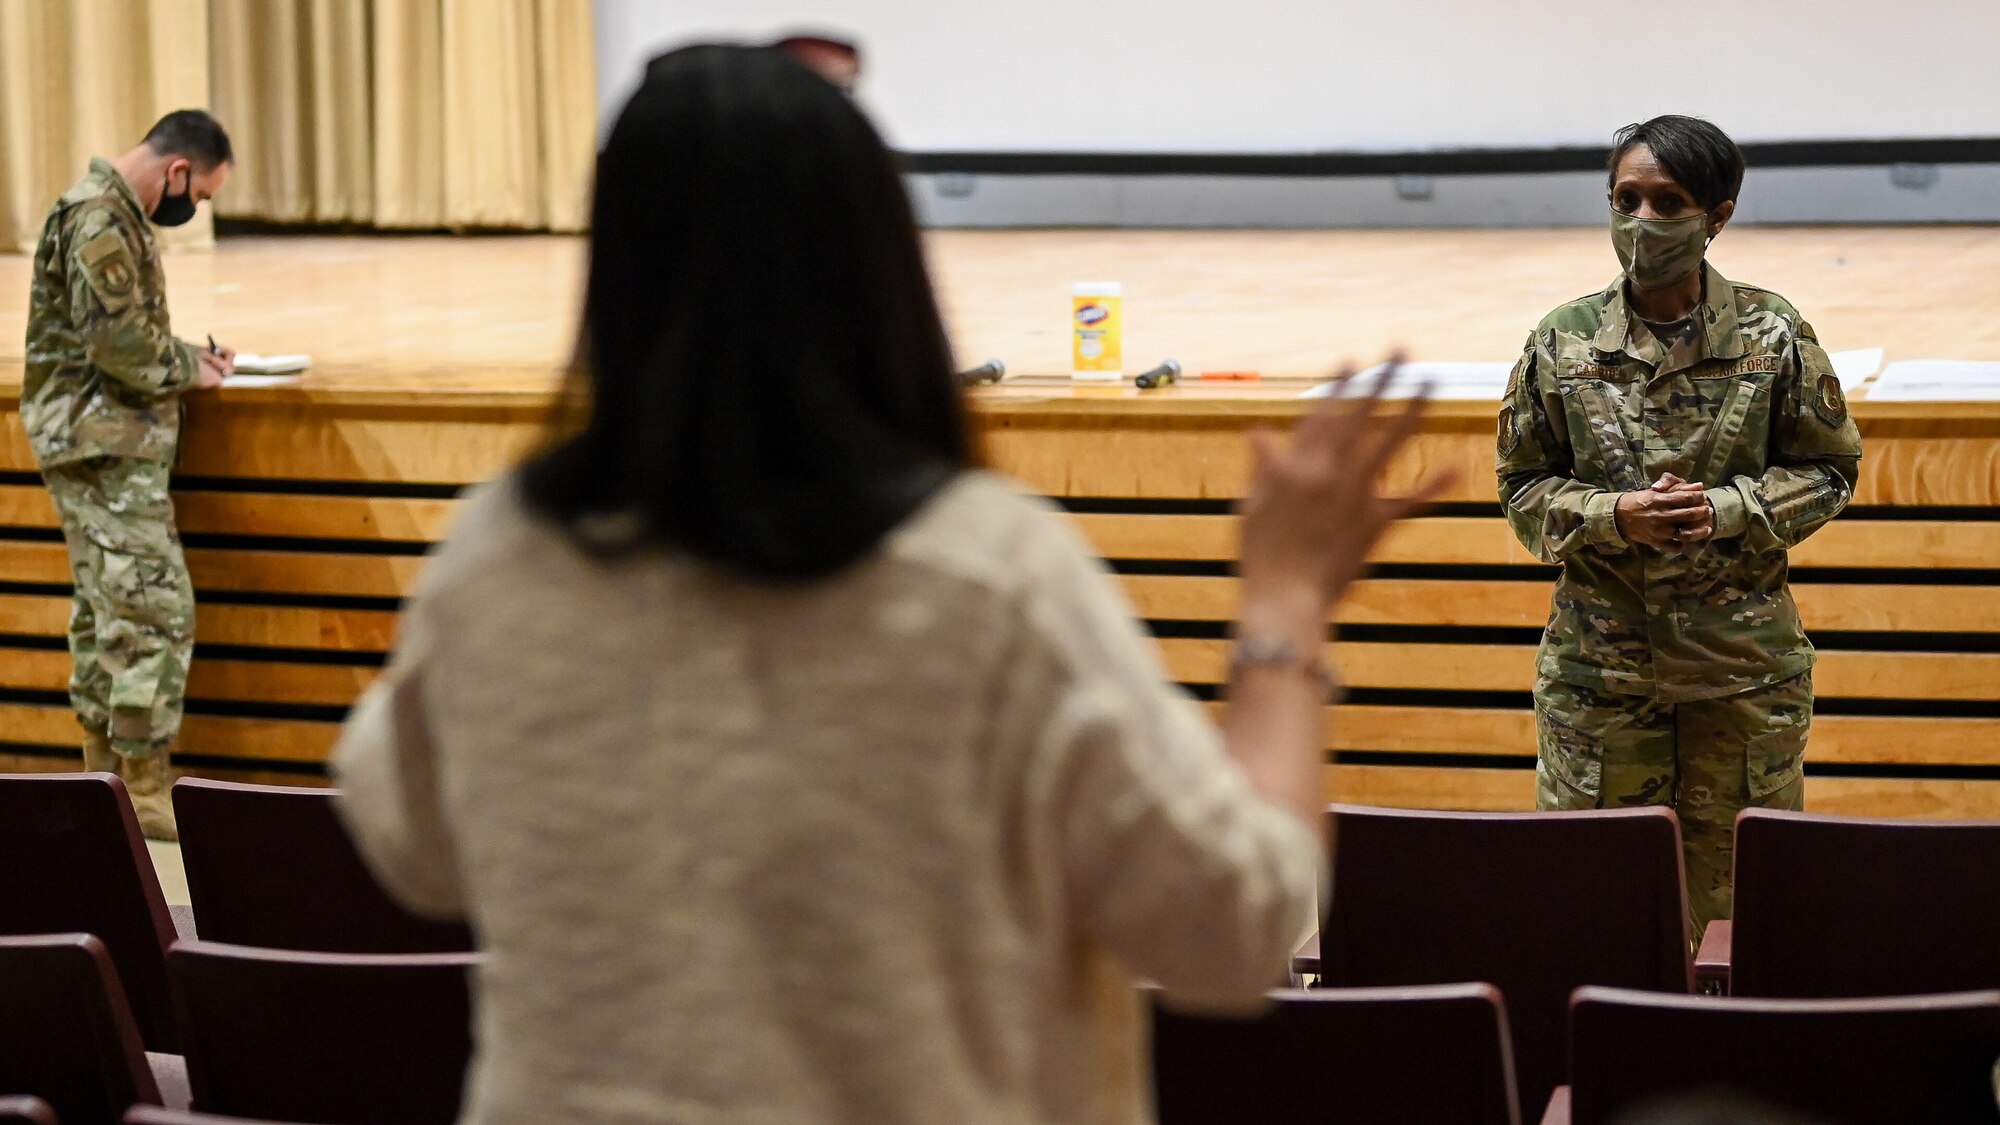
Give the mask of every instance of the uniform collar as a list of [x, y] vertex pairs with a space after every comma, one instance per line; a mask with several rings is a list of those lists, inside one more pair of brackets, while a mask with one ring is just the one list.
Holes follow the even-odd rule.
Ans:
[[108, 159], [100, 157], [92, 157], [89, 166], [90, 173], [101, 178], [110, 185], [119, 197], [142, 219], [147, 218], [146, 211], [141, 204], [134, 188]]
[[[1733, 359], [1743, 355], [1744, 345], [1738, 326], [1733, 285], [1709, 264], [1703, 262], [1703, 300], [1692, 313], [1699, 318], [1707, 359]], [[1661, 352], [1651, 333], [1632, 309], [1626, 295], [1623, 275], [1606, 290], [1609, 299], [1591, 346], [1602, 355], [1620, 352], [1656, 364]]]

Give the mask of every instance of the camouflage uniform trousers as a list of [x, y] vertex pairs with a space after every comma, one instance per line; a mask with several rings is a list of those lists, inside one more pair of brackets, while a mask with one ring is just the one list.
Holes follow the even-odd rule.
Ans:
[[1537, 807], [1543, 811], [1669, 805], [1680, 818], [1692, 935], [1697, 941], [1710, 920], [1731, 917], [1733, 900], [1733, 836], [1736, 814], [1746, 806], [1795, 810], [1803, 808], [1803, 756], [1809, 734], [1813, 702], [1811, 674], [1807, 673], [1779, 683], [1720, 698], [1675, 704], [1644, 696], [1608, 692], [1541, 678], [1535, 691], [1539, 736]]
[[86, 729], [107, 734], [112, 750], [128, 758], [148, 758], [165, 750], [178, 736], [194, 639], [194, 598], [168, 491], [170, 466], [162, 462], [118, 457], [99, 457], [46, 469], [43, 475], [60, 520], [76, 590], [68, 630], [73, 666], [69, 695], [79, 720]]

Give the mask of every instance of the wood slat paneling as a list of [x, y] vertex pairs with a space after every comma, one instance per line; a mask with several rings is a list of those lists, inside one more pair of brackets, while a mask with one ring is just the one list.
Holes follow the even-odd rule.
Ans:
[[[994, 466], [1046, 494], [1072, 497], [1223, 500], [1239, 498], [1248, 484], [1248, 456], [1242, 430], [1253, 424], [1285, 425], [1288, 416], [1274, 404], [1261, 416], [1239, 411], [1173, 416], [1160, 411], [1169, 404], [1155, 401], [1121, 416], [1109, 407], [1075, 413], [1019, 408], [1013, 413], [985, 413], [987, 447]], [[1955, 407], [1983, 408], [1989, 404], [1898, 404], [1935, 412], [1936, 417], [1869, 418], [1866, 404], [1856, 404], [1868, 457], [1853, 502], [1862, 506], [2000, 508], [2000, 444], [1992, 418], [1949, 418]], [[1494, 503], [1494, 404], [1441, 404], [1384, 478], [1389, 494], [1407, 492], [1432, 475], [1449, 472], [1454, 480], [1438, 499], [1448, 503]]]
[[[1340, 643], [1327, 646], [1326, 655], [1348, 687], [1456, 691], [1529, 691], [1535, 682], [1535, 646], [1384, 643]], [[1831, 651], [1821, 653], [1815, 676], [1815, 694], [1822, 699], [1855, 698], [1909, 700], [1983, 701], [2000, 699], [2000, 654]], [[1169, 638], [1159, 641], [1172, 680], [1188, 684], [1226, 684], [1230, 643], [1224, 640]]]
[[[188, 677], [188, 697], [195, 700], [217, 702], [245, 701], [339, 707], [348, 707], [379, 674], [377, 668], [346, 665], [208, 659], [197, 655]], [[15, 690], [66, 692], [72, 664], [66, 651], [0, 647], [0, 687]]]
[[[2000, 521], [1865, 520], [1848, 517], [1827, 525], [1791, 553], [1793, 568], [1990, 569], [2000, 565]], [[1070, 517], [1098, 553], [1110, 559], [1233, 561], [1237, 547], [1234, 515], [1086, 514]], [[1408, 521], [1391, 529], [1370, 557], [1379, 564], [1534, 565], [1538, 563], [1517, 541], [1505, 521], [1498, 518], [1431, 517]]]
[[[283, 785], [310, 787], [324, 787], [329, 784], [325, 778], [306, 773], [270, 770], [215, 768], [203, 765], [176, 764], [175, 773], [179, 775], [248, 784]], [[79, 754], [53, 756], [36, 754], [0, 753], [0, 772], [29, 774], [79, 772], [82, 766]]]
[[[256, 647], [384, 652], [392, 646], [397, 615], [388, 611], [230, 605], [201, 605], [196, 618], [197, 643]], [[28, 636], [66, 637], [71, 599], [60, 595], [0, 595], [0, 632]]]
[[[329, 756], [339, 730], [339, 724], [306, 720], [271, 719], [190, 714], [184, 717], [180, 751], [197, 756], [258, 761], [321, 762]], [[81, 736], [75, 717], [67, 707], [26, 704], [0, 703], [0, 742], [58, 747], [79, 746]]]
[[192, 549], [187, 552], [188, 567], [197, 590], [296, 595], [400, 598], [411, 592], [426, 560], [423, 556], [340, 553]]
[[[399, 598], [411, 591], [424, 562], [423, 556], [339, 553], [230, 550], [194, 548], [185, 553], [196, 590], [292, 595]], [[6, 581], [43, 584], [68, 584], [72, 580], [66, 550], [61, 543], [0, 540], [0, 574]]]
[[[1552, 586], [1541, 580], [1367, 579], [1356, 583], [1334, 618], [1344, 624], [1541, 628], [1547, 621]], [[1985, 586], [1933, 586], [1798, 583], [1793, 590], [1809, 630], [1965, 633], [2000, 633], [2000, 588]], [[1119, 580], [1142, 619], [1226, 622], [1234, 619], [1239, 586], [1235, 578], [1168, 575], [1123, 575]]]
[[[1404, 808], [1427, 808], [1478, 811], [1526, 811], [1534, 806], [1534, 782], [1532, 769], [1487, 769], [1330, 765], [1325, 770], [1325, 794], [1327, 801]], [[1807, 810], [1832, 814], [1933, 818], [2000, 817], [2000, 782], [1807, 777], [1805, 799]]]
[[[376, 498], [311, 494], [193, 491], [175, 491], [176, 523], [183, 534], [227, 534], [283, 537], [432, 542], [446, 537], [456, 500]], [[37, 485], [0, 485], [0, 527], [56, 528], [57, 521], [46, 490]]]
[[[1532, 757], [1537, 750], [1536, 716], [1527, 708], [1455, 708], [1342, 704], [1325, 708], [1325, 747], [1334, 752], [1361, 751], [1412, 754], [1486, 755]], [[2000, 723], [1981, 718], [1833, 715], [1821, 714], [1814, 719], [1807, 761], [1844, 764], [1969, 766], [1991, 763], [2000, 753]], [[1202, 705], [1219, 722], [1227, 704], [1213, 701]]]

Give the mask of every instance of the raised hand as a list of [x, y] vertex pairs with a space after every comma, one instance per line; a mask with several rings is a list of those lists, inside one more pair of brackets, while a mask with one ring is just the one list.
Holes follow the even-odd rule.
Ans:
[[1390, 524], [1415, 512], [1451, 483], [1449, 474], [1432, 474], [1406, 498], [1383, 498], [1378, 491], [1383, 471], [1416, 431], [1427, 405], [1427, 396], [1414, 396], [1389, 415], [1377, 414], [1400, 357], [1395, 358], [1365, 386], [1358, 386], [1351, 367], [1341, 371], [1331, 396], [1297, 424], [1288, 448], [1269, 432], [1252, 434], [1254, 468], [1249, 494], [1242, 505], [1240, 568], [1247, 601], [1266, 592], [1309, 606], [1316, 624], [1364, 568], [1369, 551]]

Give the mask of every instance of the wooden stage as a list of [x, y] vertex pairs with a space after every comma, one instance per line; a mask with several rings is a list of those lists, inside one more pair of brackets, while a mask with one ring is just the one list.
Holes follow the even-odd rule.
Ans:
[[[573, 328], [582, 244], [561, 238], [312, 237], [227, 239], [216, 254], [176, 254], [167, 264], [178, 331], [258, 352], [311, 352], [318, 365], [299, 385], [192, 396], [177, 503], [202, 604], [184, 753], [190, 767], [224, 776], [315, 781], [346, 705], [376, 673], [426, 546], [445, 534], [456, 490], [501, 468], [534, 438]], [[1022, 379], [974, 395], [995, 464], [1062, 502], [1116, 569], [1179, 680], [1211, 700], [1224, 673], [1224, 631], [1233, 606], [1231, 501], [1244, 487], [1244, 429], [1295, 417], [1298, 391], [1344, 355], [1369, 360], [1396, 343], [1438, 360], [1509, 359], [1547, 308], [1602, 286], [1617, 269], [1601, 230], [1388, 232], [946, 232], [933, 236], [933, 261], [963, 362], [1001, 356]], [[1823, 653], [1808, 794], [1819, 809], [1907, 815], [2000, 815], [2000, 404], [1856, 402], [1868, 449], [1857, 506], [1794, 554], [1800, 603]], [[1344, 800], [1475, 809], [1529, 805], [1535, 733], [1527, 695], [1551, 577], [1512, 542], [1491, 489], [1493, 403], [1440, 403], [1401, 473], [1453, 465], [1463, 481], [1439, 513], [1401, 528], [1379, 553], [1380, 569], [1343, 608], [1337, 657], [1354, 692], [1328, 715], [1328, 795]], [[1891, 358], [2000, 358], [2000, 227], [1734, 229], [1717, 245], [1718, 268], [1790, 296], [1833, 349], [1883, 346]], [[0, 555], [0, 766], [49, 769], [74, 763], [75, 730], [63, 700], [68, 570], [13, 409], [29, 262], [0, 260]], [[1068, 285], [1103, 277], [1125, 282], [1129, 367], [1173, 355], [1188, 369], [1259, 369], [1270, 378], [1254, 387], [1076, 388], [1049, 376], [1066, 368]]]

